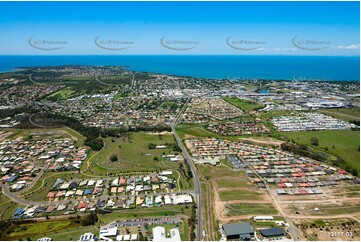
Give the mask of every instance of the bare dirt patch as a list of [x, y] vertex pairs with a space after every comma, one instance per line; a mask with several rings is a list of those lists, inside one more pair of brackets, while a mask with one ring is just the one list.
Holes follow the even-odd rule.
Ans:
[[261, 144], [276, 146], [280, 147], [283, 142], [284, 144], [284, 142], [273, 138], [267, 137], [251, 137], [247, 138], [239, 138], [239, 139], [256, 143]]

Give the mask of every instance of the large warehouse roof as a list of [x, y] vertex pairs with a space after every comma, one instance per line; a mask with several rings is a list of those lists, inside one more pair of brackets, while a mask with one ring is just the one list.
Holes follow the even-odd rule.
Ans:
[[249, 223], [241, 223], [239, 224], [227, 224], [223, 225], [223, 228], [227, 236], [233, 235], [248, 234], [254, 233], [254, 229], [252, 227]]
[[271, 228], [267, 229], [264, 229], [260, 230], [261, 235], [265, 237], [280, 236], [284, 236], [285, 234], [283, 230], [279, 228]]

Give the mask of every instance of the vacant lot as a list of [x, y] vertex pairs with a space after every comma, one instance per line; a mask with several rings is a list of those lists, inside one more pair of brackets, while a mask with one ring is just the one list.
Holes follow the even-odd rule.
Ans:
[[[104, 148], [91, 158], [88, 163], [93, 163], [92, 172], [95, 174], [103, 175], [111, 173], [123, 172], [154, 171], [170, 168], [174, 169], [180, 167], [176, 161], [172, 163], [167, 160], [162, 160], [162, 155], [170, 154], [174, 153], [171, 145], [176, 144], [172, 134], [167, 134], [155, 135], [143, 132], [137, 132], [124, 137], [118, 138], [108, 138], [104, 139]], [[163, 145], [168, 144], [166, 149], [151, 149], [147, 146], [151, 143], [157, 145]], [[110, 159], [115, 156], [116, 160], [112, 160]]]
[[227, 178], [217, 179], [217, 184], [219, 189], [222, 190], [222, 188], [226, 189], [239, 188], [245, 188], [253, 186], [249, 181], [250, 180], [246, 180], [247, 178], [240, 180], [242, 179]]
[[279, 213], [271, 203], [256, 203], [252, 204], [246, 203], [239, 203], [237, 204], [227, 204], [226, 207], [228, 211], [227, 216], [248, 215], [256, 215], [254, 216], [261, 215], [276, 215]]
[[323, 113], [334, 117], [345, 121], [360, 120], [360, 108], [339, 108], [335, 109], [326, 109], [319, 111]]
[[199, 137], [221, 137], [221, 135], [217, 135], [217, 134], [212, 132], [205, 129], [204, 128], [202, 124], [179, 124], [178, 126], [177, 124], [176, 130], [178, 134], [182, 139], [190, 136]]
[[317, 138], [319, 141], [319, 145], [317, 148], [323, 151], [339, 157], [345, 160], [349, 166], [357, 168], [360, 172], [360, 155], [359, 151], [360, 143], [360, 131], [342, 130], [327, 130], [323, 131], [317, 131], [295, 132], [287, 132], [281, 133], [284, 135], [292, 139], [296, 142], [302, 144], [311, 145], [311, 138]]
[[258, 109], [263, 107], [263, 104], [259, 103], [256, 101], [249, 100], [245, 100], [237, 98], [224, 97], [223, 99], [229, 103], [239, 108], [243, 111], [247, 113], [250, 111]]
[[262, 195], [254, 191], [246, 190], [228, 190], [226, 191], [220, 191], [219, 193], [221, 201], [240, 200], [258, 200], [262, 199]]

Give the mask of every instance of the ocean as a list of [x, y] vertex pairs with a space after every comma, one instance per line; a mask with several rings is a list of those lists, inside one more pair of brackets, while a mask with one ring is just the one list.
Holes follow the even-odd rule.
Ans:
[[272, 79], [315, 79], [327, 81], [360, 81], [360, 57], [309, 56], [261, 56], [257, 55], [249, 56], [244, 55], [240, 56], [205, 55], [201, 56], [189, 55], [91, 55], [64, 56], [62, 55], [54, 56], [10, 56], [2, 55], [0, 58], [0, 72], [5, 72], [12, 71], [19, 67], [40, 66], [73, 65], [97, 65], [126, 66], [130, 70], [185, 76], [221, 79], [257, 78]]

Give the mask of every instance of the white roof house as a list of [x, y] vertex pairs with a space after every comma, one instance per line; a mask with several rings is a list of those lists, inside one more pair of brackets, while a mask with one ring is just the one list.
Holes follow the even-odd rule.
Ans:
[[116, 179], [112, 181], [111, 186], [118, 186], [118, 178], [116, 178]]

